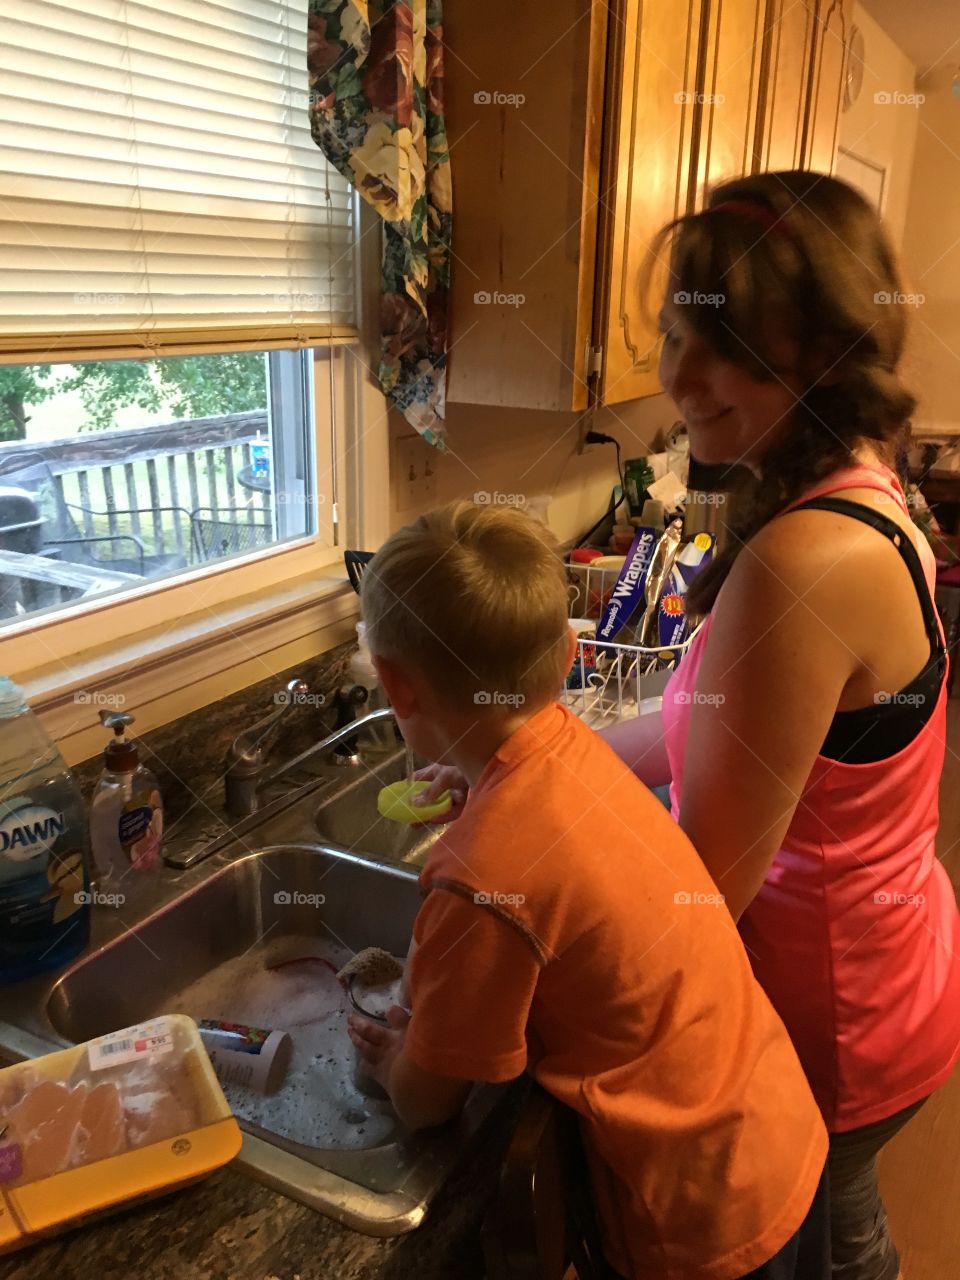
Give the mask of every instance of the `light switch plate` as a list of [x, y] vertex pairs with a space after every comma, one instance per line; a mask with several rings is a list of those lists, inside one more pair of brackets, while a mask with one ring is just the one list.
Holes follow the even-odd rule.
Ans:
[[416, 433], [398, 437], [396, 444], [397, 479], [396, 488], [397, 513], [411, 512], [429, 506], [436, 502], [436, 472], [438, 461], [437, 452]]

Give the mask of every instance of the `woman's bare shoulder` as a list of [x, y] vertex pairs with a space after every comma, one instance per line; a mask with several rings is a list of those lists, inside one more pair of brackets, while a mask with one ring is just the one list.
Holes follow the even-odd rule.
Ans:
[[[832, 587], [846, 579], [860, 581], [864, 573], [884, 575], [895, 570], [896, 558], [891, 555], [890, 541], [867, 523], [838, 512], [806, 509], [787, 512], [771, 520], [752, 537], [738, 557], [733, 570], [751, 581], [771, 575], [795, 590], [810, 590], [828, 575]], [[916, 543], [916, 537], [910, 519], [890, 496], [876, 489], [846, 490], [830, 496], [842, 497], [866, 507], [891, 520]]]
[[[841, 514], [822, 510], [801, 510], [780, 515], [757, 532], [737, 558], [717, 602], [718, 621], [731, 642], [743, 633], [744, 619], [752, 636], [767, 635], [771, 650], [779, 646], [784, 655], [813, 650], [854, 679], [867, 672], [876, 687], [891, 688], [910, 679], [922, 662], [926, 643], [921, 615], [916, 606], [916, 590], [895, 547], [871, 526]], [[868, 499], [866, 503], [895, 522], [911, 540], [915, 538], [909, 518], [893, 500], [876, 502], [876, 491], [849, 491], [852, 500]]]
[[841, 561], [848, 559], [855, 545], [859, 527], [843, 517], [820, 511], [797, 511], [778, 516], [759, 529], [741, 549], [732, 567], [729, 580], [731, 591], [752, 593], [761, 609], [765, 601], [774, 606], [783, 594], [801, 596], [814, 589], [824, 576], [833, 573]]

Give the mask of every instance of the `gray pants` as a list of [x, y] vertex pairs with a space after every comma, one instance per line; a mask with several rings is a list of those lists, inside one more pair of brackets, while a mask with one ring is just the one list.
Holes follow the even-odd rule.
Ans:
[[923, 1105], [923, 1100], [887, 1118], [855, 1130], [830, 1135], [828, 1166], [830, 1185], [832, 1280], [897, 1280], [900, 1263], [898, 1252], [890, 1236], [886, 1214], [879, 1192], [877, 1180], [876, 1158], [880, 1150]]

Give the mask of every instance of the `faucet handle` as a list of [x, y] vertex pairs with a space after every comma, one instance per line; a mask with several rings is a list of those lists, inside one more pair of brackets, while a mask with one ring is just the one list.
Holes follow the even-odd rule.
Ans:
[[278, 721], [283, 710], [297, 702], [298, 698], [302, 697], [309, 693], [309, 685], [302, 679], [298, 677], [289, 681], [284, 690], [277, 691], [274, 696], [274, 702], [281, 707], [281, 714], [273, 713]]
[[279, 722], [290, 707], [296, 705], [298, 699], [309, 692], [309, 685], [299, 677], [289, 681], [285, 688], [276, 692], [273, 700], [277, 705], [276, 709], [236, 736], [228, 752], [228, 766], [241, 763], [250, 767], [262, 767], [268, 749]]

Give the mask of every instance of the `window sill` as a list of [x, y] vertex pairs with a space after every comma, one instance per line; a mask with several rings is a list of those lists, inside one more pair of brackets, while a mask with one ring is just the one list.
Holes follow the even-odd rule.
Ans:
[[329, 573], [320, 577], [315, 572], [187, 616], [172, 626], [163, 624], [73, 656], [67, 670], [61, 663], [10, 673], [23, 688], [28, 700], [70, 765], [90, 758], [103, 749], [103, 734], [97, 712], [122, 707], [136, 714], [138, 735], [331, 649], [352, 637], [359, 610], [358, 598], [346, 578]]

